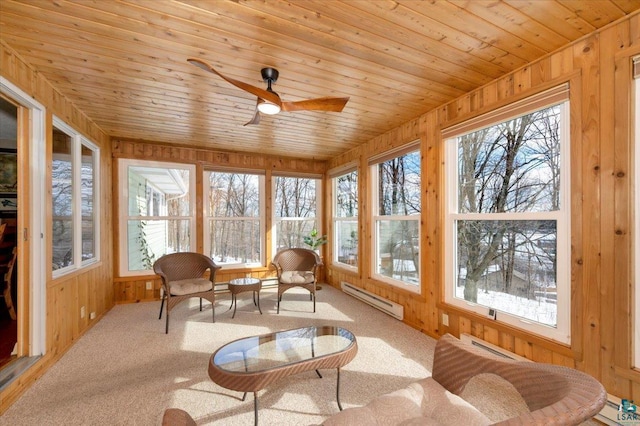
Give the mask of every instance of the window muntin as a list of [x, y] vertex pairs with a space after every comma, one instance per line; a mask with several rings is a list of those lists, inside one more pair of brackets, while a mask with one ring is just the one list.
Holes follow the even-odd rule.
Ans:
[[414, 292], [420, 292], [420, 248], [421, 174], [420, 147], [416, 143], [409, 151], [395, 157], [371, 165], [372, 189], [375, 212], [373, 218], [374, 255], [373, 274], [376, 278]]
[[264, 265], [263, 249], [264, 245], [264, 191], [264, 176], [252, 173], [213, 171], [206, 171], [205, 176], [205, 249], [209, 256], [213, 258], [216, 263], [224, 267], [247, 267]]
[[99, 260], [99, 248], [98, 241], [99, 231], [97, 210], [98, 202], [97, 176], [99, 164], [99, 149], [95, 145], [55, 116], [52, 134], [52, 161], [51, 165], [52, 181], [51, 191], [52, 197], [52, 265], [53, 275], [57, 277]]
[[356, 170], [353, 170], [332, 178], [333, 192], [334, 196], [333, 237], [333, 244], [334, 262], [341, 266], [346, 266], [357, 269], [358, 263], [358, 174]]
[[120, 201], [120, 271], [122, 276], [141, 275], [152, 273], [153, 262], [165, 254], [195, 250], [195, 196], [195, 167], [190, 165], [121, 159], [119, 163]]
[[549, 106], [543, 106], [533, 111], [466, 134], [455, 136], [446, 141], [447, 189], [449, 211], [446, 220], [447, 256], [445, 302], [486, 315], [490, 307], [498, 311], [497, 319], [565, 343], [570, 341], [570, 305], [569, 244], [568, 161], [568, 101]]
[[314, 229], [318, 230], [318, 234], [321, 235], [320, 223], [317, 219], [317, 212], [321, 211], [319, 199], [317, 195], [320, 191], [320, 180], [315, 178], [279, 176], [274, 176], [273, 180], [274, 206], [274, 221], [275, 231], [274, 236], [275, 252], [285, 248], [293, 248], [297, 247], [310, 248], [304, 244], [304, 237], [309, 235]]

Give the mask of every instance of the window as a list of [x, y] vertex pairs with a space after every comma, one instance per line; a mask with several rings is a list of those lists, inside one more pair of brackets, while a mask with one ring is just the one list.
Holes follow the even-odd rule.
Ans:
[[195, 186], [195, 167], [191, 165], [151, 162], [136, 160], [119, 160], [120, 210], [120, 271], [122, 276], [151, 274], [154, 261], [165, 254], [177, 252], [194, 251], [195, 247], [195, 204], [194, 190]]
[[342, 266], [347, 266], [353, 268], [357, 268], [358, 262], [358, 174], [356, 170], [351, 170], [332, 177], [334, 207], [333, 216], [333, 244], [334, 262]]
[[206, 171], [204, 181], [205, 216], [205, 250], [216, 263], [224, 267], [233, 266], [242, 267], [259, 266], [264, 264], [263, 257], [263, 249], [264, 221], [260, 218], [264, 217], [264, 175], [246, 173]]
[[275, 231], [274, 236], [275, 252], [285, 248], [306, 247], [304, 243], [304, 237], [310, 235], [315, 228], [320, 234], [317, 212], [321, 211], [317, 195], [320, 191], [320, 180], [315, 178], [274, 176], [274, 221]]
[[420, 292], [420, 237], [421, 187], [421, 164], [419, 144], [414, 143], [397, 152], [386, 153], [383, 157], [375, 158], [370, 161], [373, 203], [373, 233], [374, 245], [373, 273], [375, 278], [414, 292]]
[[56, 277], [99, 260], [98, 227], [98, 180], [99, 150], [95, 145], [59, 119], [54, 116], [53, 138], [52, 169], [52, 269]]
[[457, 129], [446, 131], [446, 190], [448, 211], [445, 224], [446, 258], [445, 302], [565, 343], [570, 343], [570, 238], [568, 189], [569, 183], [568, 156], [569, 150], [568, 89], [563, 86], [504, 109], [489, 117], [484, 116]]

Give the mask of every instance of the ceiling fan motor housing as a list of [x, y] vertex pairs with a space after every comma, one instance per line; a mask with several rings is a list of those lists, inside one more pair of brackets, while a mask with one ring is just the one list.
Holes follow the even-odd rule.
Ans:
[[268, 83], [274, 83], [278, 80], [279, 73], [276, 69], [272, 68], [263, 68], [261, 71], [261, 75], [264, 81]]

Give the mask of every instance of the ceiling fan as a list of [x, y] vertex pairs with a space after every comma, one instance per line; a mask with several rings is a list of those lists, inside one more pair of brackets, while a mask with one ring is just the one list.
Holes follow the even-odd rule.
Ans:
[[218, 72], [209, 64], [201, 59], [189, 58], [188, 62], [204, 70], [215, 74], [231, 84], [257, 97], [256, 111], [253, 118], [244, 125], [258, 124], [260, 121], [260, 113], [271, 115], [277, 114], [281, 111], [289, 112], [306, 110], [311, 111], [320, 111], [341, 112], [348, 101], [349, 97], [336, 98], [326, 97], [290, 102], [283, 102], [277, 93], [272, 90], [272, 85], [277, 81], [279, 74], [277, 70], [273, 68], [263, 68], [261, 71], [262, 78], [267, 84], [267, 89], [262, 89], [251, 85], [225, 76]]

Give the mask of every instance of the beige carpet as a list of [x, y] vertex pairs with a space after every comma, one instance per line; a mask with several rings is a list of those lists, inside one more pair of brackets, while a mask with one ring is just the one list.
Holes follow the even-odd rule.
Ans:
[[[292, 290], [285, 294], [279, 316], [275, 312], [276, 294], [274, 288], [261, 291], [263, 316], [253, 306], [250, 293], [240, 294], [238, 310], [233, 320], [228, 310], [230, 295], [222, 294], [216, 304], [216, 324], [211, 323], [210, 307], [199, 313], [197, 300], [183, 303], [173, 311], [168, 336], [164, 332], [164, 320], [158, 320], [159, 302], [116, 306], [77, 343], [0, 418], [1, 425], [159, 425], [164, 408], [175, 407], [187, 410], [200, 425], [253, 425], [253, 397], [249, 394], [245, 402], [241, 401], [242, 394], [217, 386], [208, 378], [207, 367], [211, 353], [226, 342], [242, 337], [311, 325], [334, 325], [346, 328], [356, 335], [359, 348], [356, 358], [341, 371], [341, 401], [344, 408], [364, 405], [378, 395], [396, 390], [430, 374], [435, 340], [325, 284], [318, 294], [317, 312], [313, 314], [308, 292]], [[322, 370], [322, 380], [312, 371], [287, 378], [259, 392], [259, 425], [317, 425], [336, 411], [336, 370]]]

